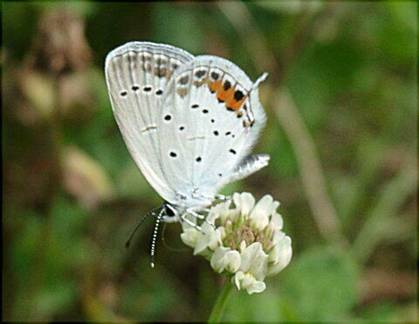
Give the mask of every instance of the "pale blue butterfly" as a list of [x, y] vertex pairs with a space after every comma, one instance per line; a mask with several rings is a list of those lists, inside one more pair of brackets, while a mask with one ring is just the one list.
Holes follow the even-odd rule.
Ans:
[[183, 50], [169, 45], [146, 42], [129, 42], [111, 51], [106, 58], [105, 71], [107, 84], [114, 115], [126, 144], [134, 160], [144, 176], [150, 184], [165, 201], [157, 216], [156, 224], [153, 236], [151, 253], [153, 258], [156, 235], [160, 219], [166, 222], [181, 221], [197, 226], [187, 215], [203, 219], [202, 213], [218, 198], [224, 198], [217, 193], [224, 185], [252, 174], [268, 164], [269, 156], [265, 154], [248, 155], [266, 121], [266, 117], [259, 100], [258, 85], [267, 77], [264, 73], [254, 84], [241, 69], [228, 60], [215, 56], [204, 55], [194, 56]]

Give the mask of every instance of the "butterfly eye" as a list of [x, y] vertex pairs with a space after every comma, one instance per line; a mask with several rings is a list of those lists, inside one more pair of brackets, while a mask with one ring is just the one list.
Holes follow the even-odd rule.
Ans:
[[164, 118], [165, 121], [170, 121], [172, 119], [171, 115], [167, 114], [169, 115], [165, 115]]
[[201, 157], [197, 157], [196, 160], [196, 162], [201, 162], [202, 160], [202, 158]]
[[177, 157], [177, 154], [175, 152], [171, 151], [169, 154], [170, 157], [175, 158]]

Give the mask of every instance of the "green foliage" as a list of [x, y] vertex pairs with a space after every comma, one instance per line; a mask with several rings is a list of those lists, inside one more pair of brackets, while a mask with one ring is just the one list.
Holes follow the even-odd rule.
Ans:
[[282, 298], [282, 302], [291, 316], [285, 319], [290, 320], [296, 319], [300, 321], [332, 321], [345, 319], [349, 318], [349, 312], [356, 305], [357, 297], [356, 284], [358, 281], [358, 271], [356, 263], [351, 256], [342, 251], [336, 250], [330, 247], [321, 247], [308, 250], [299, 256], [287, 270], [282, 279], [280, 286], [280, 291]]
[[[270, 193], [280, 202], [286, 231], [292, 237], [294, 256], [289, 266], [280, 274], [267, 280], [267, 290], [259, 296], [233, 291], [223, 321], [295, 321], [414, 321], [416, 316], [415, 291], [399, 287], [415, 286], [417, 250], [414, 244], [416, 226], [417, 72], [417, 4], [413, 2], [376, 2], [256, 1], [252, 2], [195, 3], [191, 2], [118, 3], [114, 2], [3, 2], [2, 7], [3, 29], [2, 60], [3, 140], [4, 262], [3, 319], [13, 321], [87, 320], [92, 321], [205, 321], [220, 290], [219, 279], [205, 260], [195, 258], [179, 239], [179, 225], [169, 224], [164, 231], [165, 242], [158, 241], [155, 270], [149, 268], [149, 248], [153, 219], [148, 218], [133, 240], [131, 248], [125, 250], [124, 243], [141, 217], [162, 202], [143, 177], [130, 156], [113, 117], [103, 74], [104, 57], [111, 49], [129, 40], [147, 40], [172, 44], [196, 54], [208, 53], [225, 57], [239, 65], [253, 80], [263, 72], [265, 47], [278, 62], [279, 70], [269, 69], [270, 77], [261, 87], [261, 99], [268, 116], [267, 125], [254, 152], [271, 154], [270, 166], [242, 181], [228, 185], [222, 192], [250, 191], [257, 197]], [[330, 195], [347, 242], [341, 245], [321, 235], [301, 176], [302, 171], [295, 153], [295, 145], [278, 121], [276, 112], [282, 108], [272, 105], [271, 97], [280, 87], [287, 87], [315, 144]], [[59, 76], [35, 70], [31, 65], [43, 15], [65, 8], [81, 20], [91, 57], [83, 71], [75, 71]], [[387, 273], [395, 288], [378, 293], [369, 286], [367, 274], [372, 268]], [[62, 162], [68, 147], [74, 147], [95, 166], [80, 172], [81, 162], [70, 165]], [[96, 195], [104, 191], [93, 177], [98, 173], [109, 180], [109, 195]], [[223, 9], [223, 5], [233, 5], [239, 19], [234, 23]], [[247, 17], [236, 10], [240, 6], [248, 11], [252, 28], [247, 27]], [[42, 48], [48, 45], [41, 39]]]
[[279, 278], [273, 277], [267, 281], [269, 289], [261, 295], [248, 295], [242, 292], [233, 292], [223, 319], [227, 321], [261, 321], [265, 322], [281, 320], [286, 321], [332, 321], [350, 318], [350, 312], [355, 306], [358, 299], [356, 284], [359, 278], [359, 269], [354, 259], [346, 253], [331, 247], [319, 247], [308, 250], [292, 260], [290, 265]]
[[10, 264], [14, 277], [19, 279], [17, 288], [14, 293], [16, 301], [12, 317], [21, 320], [29, 318], [40, 319], [49, 318], [53, 313], [71, 311], [76, 307], [75, 302], [78, 292], [78, 277], [74, 275], [81, 271], [89, 260], [89, 247], [83, 233], [87, 219], [87, 214], [76, 205], [61, 197], [57, 197], [49, 215], [44, 216], [34, 213], [16, 215], [21, 227], [19, 235], [21, 239], [13, 241]]

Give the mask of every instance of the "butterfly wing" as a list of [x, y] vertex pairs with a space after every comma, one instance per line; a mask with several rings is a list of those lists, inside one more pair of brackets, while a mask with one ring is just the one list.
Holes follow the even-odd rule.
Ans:
[[106, 79], [114, 116], [129, 150], [134, 160], [149, 183], [165, 200], [171, 202], [175, 201], [175, 191], [167, 184], [160, 157], [160, 142], [162, 138], [159, 134], [158, 122], [162, 113], [162, 99], [167, 90], [167, 85], [176, 70], [184, 64], [193, 60], [193, 56], [185, 51], [169, 45], [146, 42], [130, 42], [111, 51], [106, 58], [105, 69]]
[[198, 56], [192, 61], [182, 66], [174, 75], [167, 86], [168, 90], [163, 100], [162, 109], [162, 115], [158, 123], [161, 139], [160, 152], [161, 156], [166, 162], [162, 165], [163, 171], [167, 176], [168, 183], [183, 197], [185, 205], [204, 205], [210, 203], [217, 191], [228, 182], [241, 176], [233, 176], [239, 164], [249, 152], [265, 122], [266, 118], [258, 97], [258, 90], [242, 70], [232, 63], [222, 58], [211, 56]]

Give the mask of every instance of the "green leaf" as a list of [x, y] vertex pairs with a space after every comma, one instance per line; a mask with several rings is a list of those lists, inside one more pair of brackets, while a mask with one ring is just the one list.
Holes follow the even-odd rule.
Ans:
[[302, 254], [297, 260], [292, 260], [289, 267], [284, 273], [281, 282], [281, 294], [284, 298], [283, 303], [289, 315], [296, 316], [296, 318], [286, 318], [286, 320], [324, 320], [328, 321], [346, 318], [357, 300], [356, 284], [357, 282], [357, 268], [353, 259], [348, 255], [340, 251], [327, 247], [318, 247]]
[[267, 286], [267, 290], [259, 294], [249, 295], [243, 291], [239, 291], [234, 287], [229, 301], [224, 314], [223, 321], [229, 322], [246, 321], [269, 322], [281, 320], [280, 313], [281, 311], [278, 291], [274, 287], [270, 287], [268, 280]]

